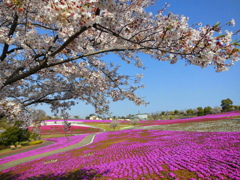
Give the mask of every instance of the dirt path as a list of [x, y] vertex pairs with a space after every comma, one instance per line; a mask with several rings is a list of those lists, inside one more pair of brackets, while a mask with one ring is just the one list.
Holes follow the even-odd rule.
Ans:
[[1, 171], [8, 168], [13, 167], [26, 162], [34, 160], [38, 158], [49, 156], [54, 154], [63, 152], [74, 149], [80, 147], [90, 144], [93, 140], [96, 134], [98, 134], [99, 133], [95, 133], [87, 136], [80, 142], [70, 146], [66, 147], [51, 151], [35, 155], [19, 159], [3, 164], [0, 165], [0, 171]]

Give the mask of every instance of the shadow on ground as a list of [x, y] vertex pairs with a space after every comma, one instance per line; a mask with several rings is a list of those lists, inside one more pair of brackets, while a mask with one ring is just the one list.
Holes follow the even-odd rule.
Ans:
[[14, 174], [13, 172], [3, 173], [0, 172], [0, 179], [3, 180], [14, 180], [18, 179], [31, 180], [91, 180], [95, 178], [100, 178], [104, 175], [108, 173], [110, 170], [105, 171], [100, 173], [98, 170], [90, 169], [82, 169], [72, 172], [65, 173], [53, 174], [44, 175], [44, 174], [32, 177], [26, 178], [24, 178], [24, 173], [22, 174]]

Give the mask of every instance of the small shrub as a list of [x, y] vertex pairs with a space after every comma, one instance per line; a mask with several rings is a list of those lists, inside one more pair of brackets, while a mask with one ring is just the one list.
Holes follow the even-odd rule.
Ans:
[[30, 142], [30, 145], [33, 145], [40, 144], [44, 141], [40, 140], [36, 140], [38, 141], [34, 141]]
[[20, 144], [18, 141], [15, 143], [16, 146]]
[[2, 142], [2, 144], [6, 145], [6, 146], [10, 145], [14, 145], [17, 142], [25, 141], [29, 139], [30, 135], [30, 131], [29, 133], [28, 129], [23, 129], [19, 127], [14, 125], [13, 127], [7, 128], [5, 132], [2, 133], [0, 138]]

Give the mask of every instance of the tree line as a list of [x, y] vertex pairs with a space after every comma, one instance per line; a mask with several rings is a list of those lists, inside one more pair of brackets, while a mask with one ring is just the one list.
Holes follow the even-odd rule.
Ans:
[[163, 118], [167, 116], [169, 118], [170, 116], [170, 120], [174, 115], [185, 116], [202, 116], [210, 114], [216, 114], [224, 112], [235, 111], [236, 111], [240, 110], [240, 106], [236, 105], [233, 105], [233, 101], [229, 98], [225, 99], [223, 99], [220, 106], [210, 107], [211, 106], [193, 108], [193, 109], [180, 110], [168, 111], [163, 111], [155, 113], [151, 113], [149, 116], [149, 119], [153, 119], [154, 120]]

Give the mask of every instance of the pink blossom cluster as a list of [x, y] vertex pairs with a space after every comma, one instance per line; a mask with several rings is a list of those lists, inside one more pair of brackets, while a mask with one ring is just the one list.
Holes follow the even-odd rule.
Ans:
[[[208, 179], [240, 179], [239, 168], [240, 170], [240, 132], [196, 132], [148, 130], [124, 130], [113, 132], [105, 132], [97, 135], [93, 143], [85, 147], [62, 153], [38, 159], [34, 161], [2, 171], [3, 173], [12, 172], [19, 175], [15, 179], [37, 178], [41, 179], [42, 176], [46, 178], [55, 177], [70, 177], [70, 174], [79, 170], [88, 172], [93, 169], [97, 174], [102, 175], [102, 179], [130, 179], [157, 179], [161, 178], [176, 179], [184, 179], [184, 174], [179, 174], [179, 171], [184, 171], [191, 175], [189, 179], [197, 179], [201, 178]], [[75, 174], [76, 178], [85, 179], [89, 179], [88, 174]], [[53, 162], [47, 164], [44, 162]], [[23, 166], [25, 167], [23, 172]]]
[[55, 143], [50, 145], [42, 147], [32, 150], [24, 152], [15, 155], [4, 157], [6, 158], [1, 158], [0, 164], [2, 164], [19, 159], [30, 156], [47, 152], [59, 149], [59, 148], [63, 148], [80, 142], [83, 138], [87, 136], [89, 134], [83, 134], [85, 135], [72, 136], [68, 137], [69, 139], [69, 141], [66, 137], [50, 138], [46, 138], [43, 140], [52, 141]]

